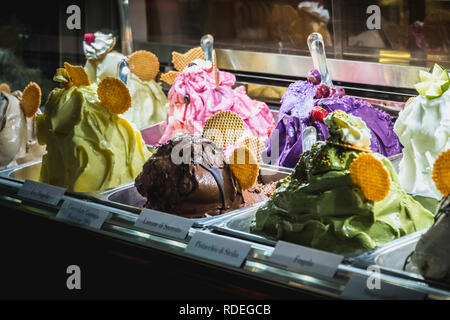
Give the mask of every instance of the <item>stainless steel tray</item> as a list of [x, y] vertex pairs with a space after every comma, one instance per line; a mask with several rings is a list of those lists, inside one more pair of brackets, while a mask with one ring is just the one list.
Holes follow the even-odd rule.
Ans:
[[41, 160], [24, 164], [7, 169], [0, 171], [0, 176], [3, 176], [23, 181], [29, 179], [27, 180], [39, 181], [41, 166]]
[[417, 232], [396, 240], [386, 245], [375, 250], [370, 256], [374, 263], [375, 264], [384, 268], [387, 269], [399, 271], [404, 271], [410, 273], [410, 275], [423, 279], [417, 267], [412, 262], [405, 264], [408, 257], [415, 249], [416, 245], [420, 238], [427, 230], [422, 230]]
[[[134, 182], [132, 182], [107, 191], [93, 194], [92, 195], [97, 197], [101, 200], [114, 203], [118, 203], [134, 209], [143, 207], [146, 201], [146, 199], [140, 195], [134, 186]], [[260, 177], [263, 182], [267, 183], [281, 180], [294, 171], [289, 168], [278, 167], [264, 164], [260, 164]], [[197, 218], [193, 219], [196, 226], [205, 226], [242, 212], [246, 212], [250, 208], [258, 208], [262, 203], [252, 206], [228, 212], [221, 215], [214, 216], [203, 218]]]
[[258, 207], [251, 207], [246, 210], [243, 210], [234, 214], [230, 215], [225, 218], [210, 225], [210, 228], [214, 230], [215, 232], [258, 243], [275, 247], [277, 240], [265, 237], [250, 233], [250, 226], [255, 216]]

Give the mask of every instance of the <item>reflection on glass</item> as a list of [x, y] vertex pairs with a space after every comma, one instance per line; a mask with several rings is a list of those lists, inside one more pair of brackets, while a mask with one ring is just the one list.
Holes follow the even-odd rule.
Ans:
[[[308, 35], [313, 32], [322, 33], [328, 54], [331, 57], [356, 60], [427, 66], [437, 62], [446, 67], [450, 66], [449, 50], [450, 46], [450, 1], [412, 0], [315, 0], [309, 1], [271, 0], [146, 0], [147, 16], [147, 39], [151, 42], [197, 46], [202, 35], [208, 33], [214, 35], [218, 48], [305, 55], [309, 55], [306, 43]], [[379, 10], [379, 29], [372, 29], [368, 22], [372, 15], [368, 7], [375, 5]]]
[[261, 51], [278, 52], [301, 51], [308, 52], [306, 42], [308, 35], [313, 32], [320, 32], [327, 46], [331, 46], [332, 42], [331, 29], [331, 1], [285, 1], [251, 0], [244, 1], [224, 0], [211, 1], [201, 0], [188, 1], [178, 0], [147, 0], [148, 40], [167, 43], [186, 44], [197, 45], [200, 38], [203, 34], [209, 33], [214, 35], [218, 47]]

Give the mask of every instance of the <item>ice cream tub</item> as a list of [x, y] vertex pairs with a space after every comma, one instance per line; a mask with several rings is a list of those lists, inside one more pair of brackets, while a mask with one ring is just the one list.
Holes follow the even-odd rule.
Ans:
[[411, 263], [408, 263], [408, 258], [415, 248], [422, 234], [424, 234], [427, 230], [425, 229], [400, 238], [362, 254], [355, 258], [355, 266], [366, 268], [370, 266], [378, 266], [383, 272], [387, 272], [395, 274], [399, 274], [419, 279], [423, 279], [415, 265]]
[[0, 176], [4, 176], [15, 179], [23, 181], [28, 180], [39, 181], [41, 166], [41, 161], [32, 162], [16, 166], [11, 168], [5, 169], [0, 171]]
[[[136, 189], [133, 182], [123, 185], [113, 189], [98, 193], [93, 195], [107, 202], [118, 203], [125, 206], [136, 209], [137, 208], [143, 208], [147, 200]], [[260, 164], [260, 175], [259, 179], [260, 183], [266, 184], [276, 182], [288, 176], [292, 171], [292, 169]], [[204, 226], [223, 219], [229, 216], [233, 216], [238, 213], [249, 209], [250, 208], [257, 208], [262, 202], [253, 204], [249, 207], [240, 208], [236, 210], [230, 211], [219, 215], [200, 218], [193, 218], [196, 226]]]

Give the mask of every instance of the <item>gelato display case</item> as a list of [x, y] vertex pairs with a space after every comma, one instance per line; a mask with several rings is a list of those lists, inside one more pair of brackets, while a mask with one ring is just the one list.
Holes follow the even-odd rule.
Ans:
[[[1, 272], [13, 275], [2, 284], [1, 298], [76, 298], [231, 299], [450, 299], [449, 229], [450, 97], [450, 3], [446, 1], [381, 1], [132, 0], [47, 2], [49, 10], [38, 19], [14, 4], [0, 12], [0, 210], [3, 220], [2, 242], [9, 243]], [[67, 278], [74, 266], [82, 271], [82, 291], [73, 290]], [[40, 277], [28, 275], [25, 265], [35, 264]]]

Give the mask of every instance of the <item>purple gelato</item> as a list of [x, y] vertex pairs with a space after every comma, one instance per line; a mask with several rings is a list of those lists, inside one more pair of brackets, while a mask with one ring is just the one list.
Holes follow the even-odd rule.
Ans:
[[267, 154], [267, 159], [271, 159], [273, 150], [278, 146], [279, 156], [277, 162], [271, 164], [287, 167], [295, 167], [302, 153], [302, 131], [309, 126], [314, 126], [317, 131], [317, 140], [323, 140], [327, 139], [329, 135], [328, 130], [324, 123], [311, 116], [314, 107], [319, 106], [329, 113], [339, 109], [353, 115], [361, 118], [367, 125], [371, 131], [371, 146], [372, 151], [377, 152], [385, 156], [390, 156], [401, 152], [401, 147], [399, 139], [393, 130], [393, 125], [392, 117], [383, 111], [375, 108], [369, 103], [349, 96], [336, 95], [318, 99], [316, 91], [320, 94], [322, 84], [315, 85], [306, 81], [297, 81], [289, 86], [281, 101], [282, 104], [279, 113], [279, 120], [277, 125], [270, 138]]

